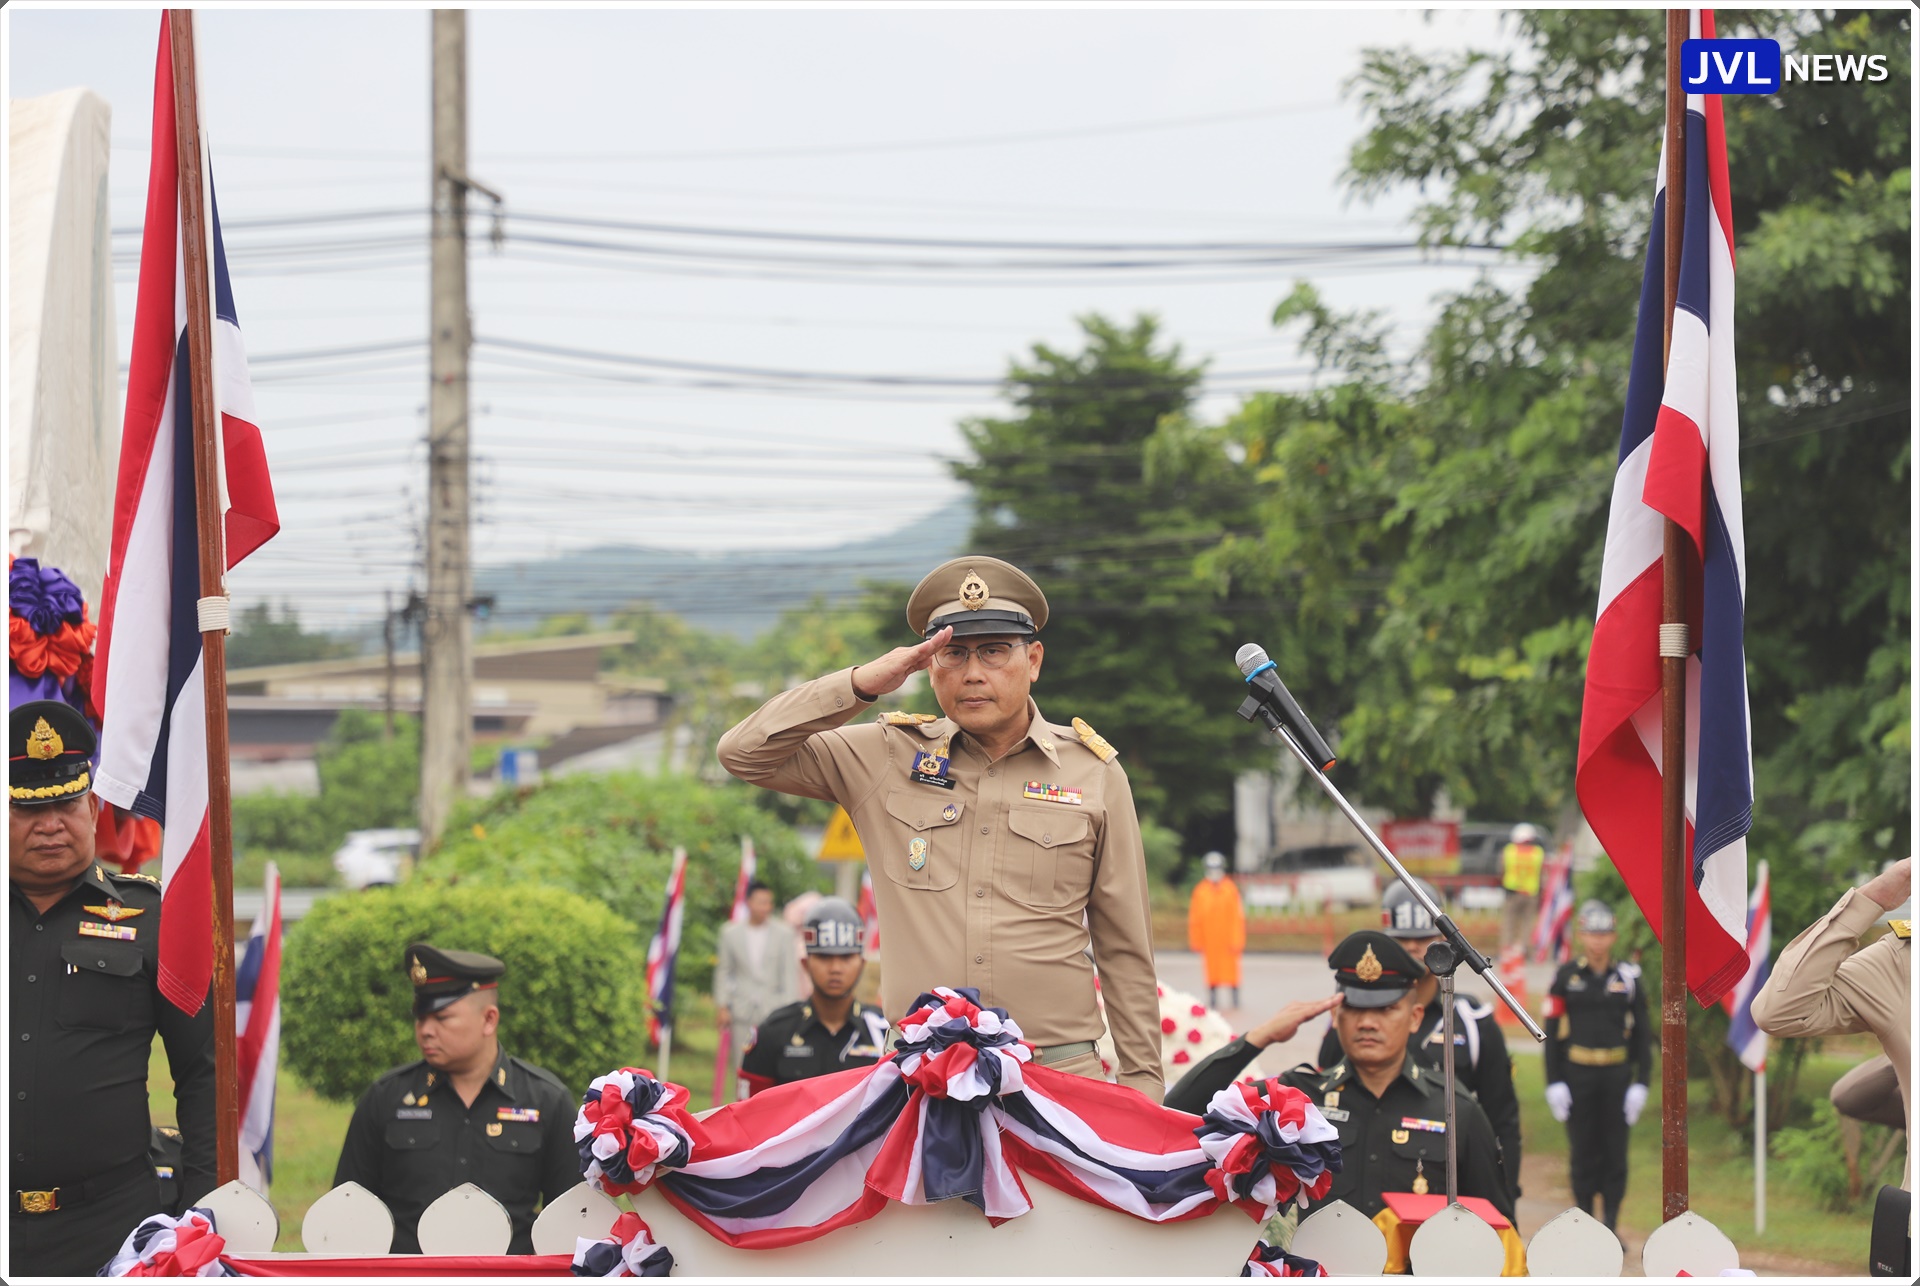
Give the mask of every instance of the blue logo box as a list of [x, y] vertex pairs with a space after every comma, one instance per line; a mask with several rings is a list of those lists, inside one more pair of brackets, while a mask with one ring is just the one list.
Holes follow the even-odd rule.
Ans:
[[1690, 39], [1683, 42], [1681, 54], [1681, 76], [1684, 89], [1689, 94], [1762, 94], [1778, 92], [1782, 82], [1782, 57], [1779, 42], [1771, 39]]

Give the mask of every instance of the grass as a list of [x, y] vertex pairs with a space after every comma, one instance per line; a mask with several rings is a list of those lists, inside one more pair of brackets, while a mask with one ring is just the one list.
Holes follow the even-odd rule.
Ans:
[[[1835, 1274], [1858, 1274], [1868, 1246], [1871, 1219], [1870, 1196], [1857, 1211], [1834, 1212], [1823, 1207], [1816, 1195], [1790, 1182], [1775, 1160], [1768, 1167], [1766, 1232], [1754, 1232], [1752, 1141], [1702, 1105], [1688, 1113], [1689, 1191], [1691, 1209], [1726, 1233], [1744, 1253], [1772, 1254], [1827, 1264]], [[1622, 1208], [1622, 1223], [1644, 1235], [1661, 1223], [1662, 1190], [1659, 1063], [1656, 1057], [1647, 1105], [1630, 1139], [1627, 1193]], [[1551, 1157], [1557, 1174], [1565, 1175], [1567, 1145], [1564, 1127], [1552, 1119], [1544, 1100], [1544, 1066], [1540, 1057], [1516, 1056], [1513, 1080], [1521, 1106], [1523, 1143], [1528, 1156]], [[1797, 1095], [1810, 1099], [1824, 1098], [1833, 1081], [1864, 1056], [1811, 1056], [1802, 1069]], [[1705, 1085], [1697, 1081], [1690, 1092], [1705, 1096]], [[1791, 1124], [1805, 1125], [1803, 1112]]]

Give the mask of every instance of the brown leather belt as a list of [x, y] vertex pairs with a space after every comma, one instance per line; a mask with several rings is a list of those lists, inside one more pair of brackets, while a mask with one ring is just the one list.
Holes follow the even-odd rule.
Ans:
[[1626, 1047], [1596, 1048], [1577, 1045], [1569, 1045], [1567, 1052], [1570, 1062], [1584, 1066], [1599, 1067], [1620, 1065], [1627, 1061], [1628, 1051]]
[[1043, 1065], [1050, 1065], [1070, 1060], [1095, 1051], [1098, 1045], [1093, 1041], [1080, 1041], [1034, 1048], [1034, 1057], [1036, 1063]]

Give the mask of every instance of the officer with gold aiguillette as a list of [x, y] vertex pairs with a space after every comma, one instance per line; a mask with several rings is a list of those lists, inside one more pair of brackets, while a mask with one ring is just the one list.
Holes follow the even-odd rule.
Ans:
[[[907, 603], [907, 622], [920, 642], [779, 694], [719, 740], [719, 761], [737, 778], [786, 793], [837, 802], [849, 812], [868, 856], [881, 923], [883, 1009], [904, 1015], [918, 995], [936, 986], [977, 987], [983, 1004], [1009, 1009], [1045, 1066], [1097, 1078], [1103, 1074], [1095, 1043], [1103, 1033], [1094, 968], [1119, 1057], [1118, 1080], [1158, 1101], [1162, 1092], [1159, 1017], [1144, 853], [1129, 784], [1114, 748], [1080, 718], [1065, 727], [1044, 720], [1028, 692], [1041, 673], [1047, 601], [1030, 577], [999, 559], [971, 555], [946, 562], [925, 576]], [[855, 725], [854, 718], [923, 670], [944, 715], [898, 714]]]
[[156, 1032], [166, 1049], [182, 1136], [178, 1194], [192, 1202], [215, 1186], [213, 1006], [204, 1002], [193, 1016], [180, 1011], [157, 987], [161, 890], [152, 878], [108, 872], [93, 856], [98, 799], [90, 793], [94, 730], [63, 701], [24, 702], [11, 712], [9, 761], [10, 979], [10, 1271], [17, 1276], [91, 1275], [108, 1261], [138, 1222], [165, 1209], [150, 1152], [148, 1072]]
[[1637, 965], [1611, 959], [1618, 929], [1613, 911], [1604, 903], [1591, 899], [1582, 905], [1578, 918], [1579, 956], [1559, 967], [1548, 992], [1544, 1054], [1547, 1102], [1554, 1117], [1568, 1126], [1570, 1187], [1575, 1206], [1591, 1215], [1594, 1198], [1599, 1197], [1601, 1221], [1615, 1230], [1627, 1180], [1628, 1134], [1645, 1105], [1651, 1062], [1646, 997]]
[[412, 984], [415, 1039], [424, 1057], [382, 1075], [361, 1098], [350, 1121], [333, 1183], [357, 1182], [380, 1198], [395, 1218], [393, 1253], [419, 1253], [418, 1222], [424, 1209], [447, 1191], [470, 1181], [501, 1203], [513, 1221], [509, 1254], [532, 1254], [531, 1227], [537, 1204], [558, 1198], [581, 1181], [581, 1168], [572, 1133], [578, 1100], [555, 1075], [509, 1055], [500, 1047], [498, 989], [506, 965], [492, 956], [417, 943], [408, 947], [403, 960]]

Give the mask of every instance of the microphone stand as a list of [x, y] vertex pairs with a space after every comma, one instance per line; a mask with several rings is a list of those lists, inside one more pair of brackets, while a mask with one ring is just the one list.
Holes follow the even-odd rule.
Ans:
[[1454, 1034], [1455, 1018], [1455, 999], [1454, 974], [1460, 961], [1450, 944], [1443, 941], [1431, 944], [1425, 953], [1424, 963], [1440, 980], [1440, 990], [1443, 1007], [1443, 1073], [1445, 1094], [1446, 1154], [1447, 1163], [1446, 1184], [1447, 1206], [1458, 1205], [1457, 1164], [1457, 1114]]
[[[1517, 1017], [1535, 1041], [1544, 1041], [1544, 1031], [1499, 980], [1490, 961], [1469, 943], [1456, 925], [1428, 895], [1303, 748], [1281, 721], [1257, 696], [1249, 696], [1238, 709], [1240, 716], [1251, 721], [1258, 720], [1286, 745], [1312, 778], [1426, 910], [1454, 954], [1456, 965], [1463, 962], [1474, 969]], [[1452, 1046], [1449, 1038], [1446, 1056], [1451, 1057]], [[1451, 970], [1446, 979], [1451, 985]]]

